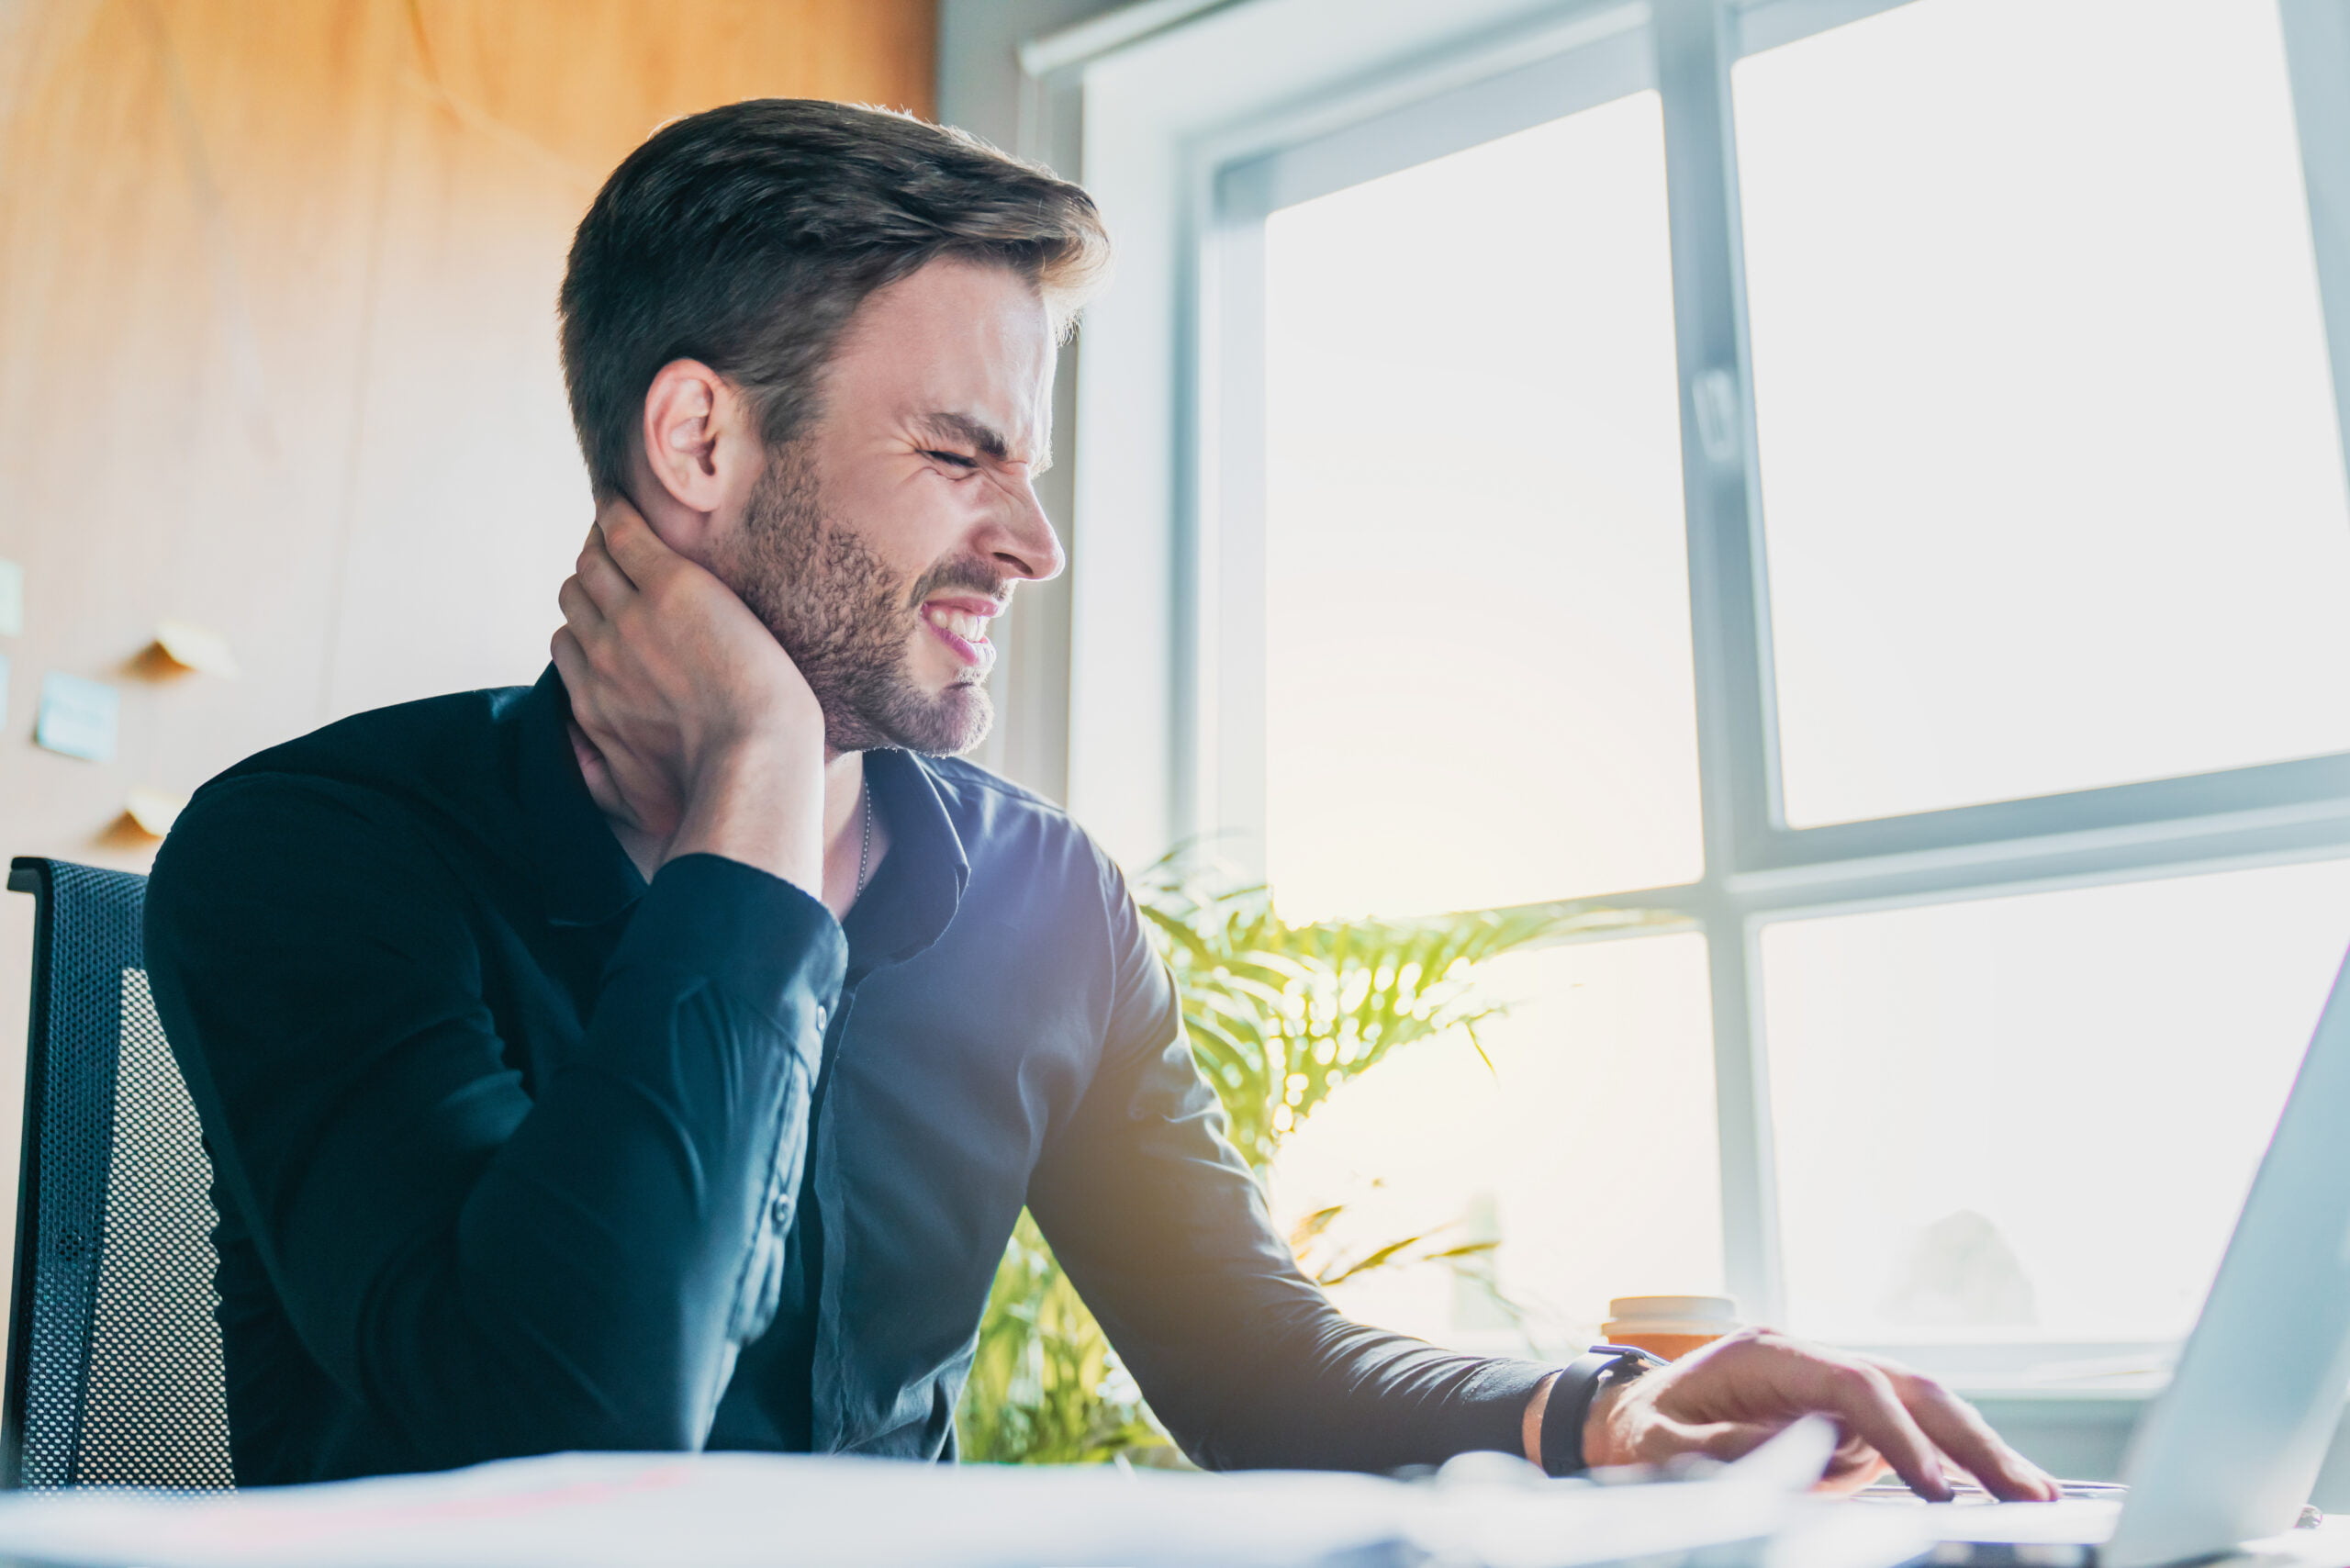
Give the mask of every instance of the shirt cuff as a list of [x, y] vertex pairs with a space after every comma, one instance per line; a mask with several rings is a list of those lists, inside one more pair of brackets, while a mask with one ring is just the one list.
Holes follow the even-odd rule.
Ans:
[[759, 1008], [778, 1022], [791, 1021], [801, 1009], [789, 1005], [794, 995], [829, 1007], [844, 983], [847, 956], [845, 936], [827, 907], [790, 882], [737, 860], [711, 854], [690, 854], [669, 860], [658, 870], [610, 961], [610, 973], [634, 969], [698, 976]]
[[1453, 1452], [1498, 1451], [1525, 1458], [1524, 1418], [1528, 1404], [1545, 1379], [1561, 1370], [1555, 1364], [1503, 1359], [1485, 1360], [1455, 1391], [1449, 1414], [1453, 1426], [1443, 1445]]

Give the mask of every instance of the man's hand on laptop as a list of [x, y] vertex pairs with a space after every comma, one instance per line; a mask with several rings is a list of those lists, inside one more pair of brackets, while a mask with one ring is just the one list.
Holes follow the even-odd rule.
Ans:
[[1595, 1466], [1658, 1462], [1686, 1452], [1737, 1459], [1806, 1413], [1836, 1418], [1843, 1434], [1822, 1485], [1839, 1491], [1856, 1490], [1890, 1469], [1920, 1495], [1939, 1501], [1950, 1498], [1949, 1469], [1969, 1473], [1993, 1495], [2009, 1500], [2053, 1500], [2058, 1484], [2003, 1442], [1967, 1403], [1929, 1378], [1892, 1362], [1808, 1344], [1769, 1329], [1749, 1329], [1725, 1338], [1670, 1365], [1602, 1391], [1586, 1421], [1584, 1456]]
[[615, 498], [599, 505], [598, 521], [558, 596], [566, 622], [552, 637], [552, 654], [570, 697], [576, 749], [589, 791], [646, 873], [671, 857], [690, 853], [722, 854], [785, 878], [816, 897], [822, 893], [824, 726], [819, 702], [795, 665], [763, 622], [718, 577], [666, 545], [627, 499]]

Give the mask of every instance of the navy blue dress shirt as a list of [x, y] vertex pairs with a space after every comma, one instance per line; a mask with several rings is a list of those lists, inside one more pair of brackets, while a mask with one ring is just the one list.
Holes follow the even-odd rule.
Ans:
[[1522, 1407], [1548, 1367], [1454, 1354], [1348, 1321], [1295, 1267], [1188, 1053], [1171, 986], [1117, 869], [1059, 809], [967, 763], [878, 751], [867, 767], [892, 847], [845, 924], [790, 883], [725, 857], [682, 856], [643, 881], [589, 799], [566, 741], [567, 700], [552, 670], [534, 687], [455, 695], [362, 714], [241, 763], [200, 790], [158, 855], [146, 905], [151, 987], [212, 1151], [234, 1467], [245, 1485], [431, 1469], [547, 1450], [744, 1449], [951, 1459], [954, 1412], [997, 1260], [1025, 1203], [1169, 1429], [1201, 1464], [1382, 1469], [1517, 1444]]

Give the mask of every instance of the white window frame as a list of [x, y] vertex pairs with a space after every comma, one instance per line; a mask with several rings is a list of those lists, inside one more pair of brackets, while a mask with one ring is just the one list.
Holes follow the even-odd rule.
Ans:
[[[1736, 59], [1909, 2], [1906, 0], [1149, 0], [1022, 46], [1016, 147], [1082, 179], [1102, 204], [1119, 247], [1119, 280], [1085, 322], [1075, 365], [1071, 610], [1065, 625], [1067, 692], [1039, 711], [1065, 771], [1043, 780], [1127, 863], [1147, 862], [1173, 842], [1262, 824], [1263, 602], [1261, 345], [1261, 218], [1272, 207], [1567, 113], [1620, 92], [1626, 59], [1662, 95], [1682, 416], [1706, 875], [1695, 883], [1561, 902], [1669, 912], [1709, 936], [1727, 1284], [1758, 1316], [1775, 1319], [1784, 1306], [1757, 943], [1765, 922], [2350, 856], [2350, 753], [1868, 821], [1792, 829], [1782, 812], [1729, 84]], [[2350, 451], [2350, 0], [2280, 0], [2343, 442]]]

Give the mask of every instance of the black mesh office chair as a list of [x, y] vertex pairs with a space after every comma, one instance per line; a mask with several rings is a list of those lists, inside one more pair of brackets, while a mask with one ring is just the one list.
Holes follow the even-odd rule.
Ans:
[[35, 1489], [110, 1484], [213, 1490], [231, 1485], [219, 1329], [216, 1320], [208, 1168], [196, 1117], [149, 995], [141, 949], [144, 878], [51, 859], [13, 859], [7, 887], [35, 895], [37, 911], [15, 1271], [0, 1419], [0, 1484]]

